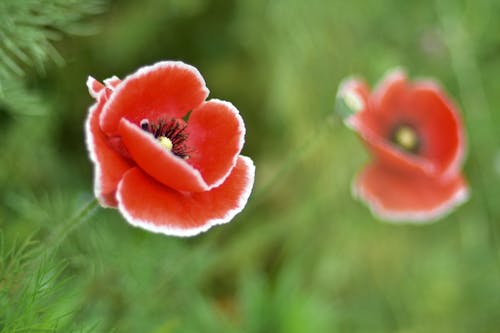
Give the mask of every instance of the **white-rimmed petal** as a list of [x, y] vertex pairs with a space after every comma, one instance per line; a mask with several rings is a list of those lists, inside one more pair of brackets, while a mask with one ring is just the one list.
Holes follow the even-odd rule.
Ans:
[[255, 167], [251, 159], [247, 157], [240, 156], [236, 165], [224, 183], [210, 191], [198, 193], [185, 193], [174, 191], [157, 182], [137, 168], [132, 169], [125, 174], [118, 187], [117, 197], [119, 210], [130, 224], [157, 233], [176, 236], [192, 236], [206, 231], [213, 226], [229, 222], [244, 208], [250, 195], [254, 183]]

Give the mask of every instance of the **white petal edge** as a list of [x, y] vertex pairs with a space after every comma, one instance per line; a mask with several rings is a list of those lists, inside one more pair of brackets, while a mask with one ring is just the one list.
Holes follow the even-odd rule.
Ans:
[[94, 138], [92, 133], [90, 129], [90, 122], [92, 115], [96, 110], [98, 106], [98, 102], [90, 107], [85, 123], [85, 140], [90, 159], [93, 165], [94, 187], [94, 194], [97, 199], [102, 207], [111, 208], [111, 206], [106, 203], [106, 199], [102, 195], [102, 191], [100, 186], [102, 179], [102, 172], [94, 149], [95, 145]]
[[123, 183], [123, 179], [118, 185], [117, 196], [118, 205], [118, 209], [128, 223], [135, 227], [141, 228], [154, 233], [158, 233], [170, 236], [185, 237], [191, 237], [207, 231], [214, 226], [224, 224], [229, 222], [239, 213], [243, 210], [250, 196], [253, 187], [255, 176], [255, 166], [252, 160], [248, 157], [241, 155], [239, 156], [248, 168], [247, 179], [247, 184], [242, 194], [239, 199], [238, 203], [235, 208], [228, 210], [223, 217], [209, 220], [205, 225], [198, 227], [185, 229], [165, 226], [158, 226], [146, 220], [134, 218], [123, 204], [123, 200], [121, 194], [121, 188]]
[[117, 76], [113, 76], [109, 78], [108, 78], [103, 81], [105, 86], [111, 90], [113, 91], [116, 89], [117, 85], [121, 83], [121, 81]]
[[91, 76], [89, 75], [86, 82], [86, 85], [90, 94], [94, 99], [98, 99], [98, 98], [103, 91], [105, 90], [104, 87], [100, 90], [98, 91], [94, 90], [93, 86], [93, 82], [97, 82], [100, 84], [101, 84], [100, 82]]
[[100, 122], [102, 127], [102, 122], [105, 116], [109, 111], [109, 105], [113, 105], [114, 100], [127, 85], [126, 82], [132, 79], [136, 79], [146, 75], [151, 72], [167, 67], [179, 67], [190, 72], [195, 75], [202, 84], [207, 96], [209, 95], [209, 90], [206, 86], [206, 82], [197, 68], [181, 61], [161, 61], [151, 65], [142, 67], [132, 74], [128, 75], [122, 80], [120, 85], [115, 88], [114, 92], [108, 100], [100, 116]]
[[357, 186], [356, 182], [357, 178], [355, 178], [351, 184], [351, 190], [352, 196], [367, 205], [373, 216], [385, 222], [396, 224], [405, 224], [424, 225], [433, 223], [451, 213], [454, 208], [466, 202], [469, 198], [469, 191], [465, 185], [461, 187], [447, 200], [440, 205], [429, 211], [399, 211], [387, 210], [379, 203], [368, 196], [362, 186]]

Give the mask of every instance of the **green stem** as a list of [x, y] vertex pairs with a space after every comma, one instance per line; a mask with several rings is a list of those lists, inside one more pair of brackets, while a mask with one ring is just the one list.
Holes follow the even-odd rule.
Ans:
[[49, 238], [48, 243], [50, 247], [54, 249], [58, 247], [67, 236], [76, 228], [88, 219], [99, 205], [98, 201], [95, 197], [88, 202], [77, 212], [75, 216], [69, 219], [66, 223], [61, 225]]
[[286, 155], [277, 171], [270, 177], [268, 181], [255, 190], [252, 196], [256, 198], [245, 211], [248, 213], [267, 199], [275, 187], [281, 182], [286, 180], [287, 174], [297, 166], [303, 157], [310, 153], [315, 148], [319, 146], [322, 142], [324, 137], [332, 127], [332, 123], [331, 119], [326, 119], [316, 130], [312, 131], [313, 134], [298, 147], [292, 148]]

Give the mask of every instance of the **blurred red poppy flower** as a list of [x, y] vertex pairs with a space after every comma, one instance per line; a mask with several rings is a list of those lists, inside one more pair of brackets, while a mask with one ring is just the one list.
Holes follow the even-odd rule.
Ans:
[[467, 185], [461, 174], [461, 169], [465, 148], [463, 129], [458, 113], [437, 84], [431, 81], [408, 82], [404, 73], [400, 70], [392, 70], [372, 92], [362, 80], [352, 78], [344, 81], [339, 88], [337, 106], [347, 125], [358, 133], [372, 155], [374, 160], [360, 172], [353, 184], [353, 193], [370, 206], [373, 213], [383, 219], [391, 221], [432, 221], [446, 214], [457, 205], [465, 201], [468, 196]]
[[115, 77], [104, 80], [104, 85], [90, 76], [87, 81], [89, 92], [97, 101], [90, 109], [86, 124], [86, 142], [94, 168], [94, 192], [102, 206], [116, 207], [130, 224], [152, 231], [177, 236], [190, 236], [208, 230], [211, 226], [228, 222], [244, 208], [253, 187], [255, 168], [251, 159], [239, 154], [244, 144], [245, 126], [239, 112], [231, 103], [215, 99], [206, 101], [209, 92], [202, 77], [196, 68], [181, 62], [165, 61], [144, 67], [122, 80]]

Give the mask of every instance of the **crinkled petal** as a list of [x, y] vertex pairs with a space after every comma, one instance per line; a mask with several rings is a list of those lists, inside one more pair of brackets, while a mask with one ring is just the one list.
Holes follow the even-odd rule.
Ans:
[[155, 139], [153, 135], [143, 130], [125, 119], [122, 119], [120, 125], [120, 135], [125, 146], [135, 162], [147, 173], [161, 183], [179, 191], [196, 192], [207, 191], [209, 188], [198, 170], [197, 170], [186, 161], [160, 145], [159, 141]]
[[222, 183], [229, 174], [236, 162], [244, 143], [245, 128], [244, 123], [238, 111], [231, 103], [213, 99], [203, 104], [191, 113], [188, 123], [187, 132], [188, 136], [186, 144], [192, 151], [187, 162], [200, 172], [203, 178], [210, 188], [216, 187]]
[[133, 163], [122, 156], [109, 145], [106, 135], [99, 129], [99, 117], [105, 103], [104, 96], [99, 99], [98, 103], [91, 107], [85, 124], [86, 140], [86, 144], [92, 161], [94, 165], [94, 192], [101, 205], [105, 206], [116, 207], [117, 203], [115, 194], [119, 182], [125, 172], [133, 166]]
[[215, 225], [229, 222], [232, 218], [244, 208], [253, 187], [255, 168], [250, 158], [240, 156], [235, 166], [225, 182], [218, 187], [206, 192], [198, 193], [184, 193], [175, 191], [159, 183], [137, 168], [132, 169], [125, 174], [119, 186], [118, 192], [119, 210], [130, 224], [154, 232], [178, 236], [192, 236], [205, 231]]
[[105, 92], [105, 99], [108, 99], [117, 86], [122, 82], [118, 77], [114, 76], [105, 80], [103, 84], [92, 77], [90, 75], [87, 80], [86, 84], [88, 88], [90, 95], [96, 99], [100, 98], [101, 93]]
[[94, 78], [90, 76], [88, 76], [86, 83], [87, 86], [90, 94], [93, 98], [97, 99], [99, 96], [101, 92], [105, 87], [102, 83], [98, 81]]
[[156, 121], [162, 118], [178, 118], [182, 117], [202, 103], [208, 95], [208, 90], [202, 77], [196, 68], [182, 62], [164, 61], [151, 66], [143, 67], [133, 74], [125, 78], [117, 87], [106, 105], [100, 118], [101, 129], [110, 136], [117, 135], [121, 118], [126, 119], [133, 123], [138, 124], [144, 119]]
[[109, 78], [104, 80], [104, 83], [106, 87], [114, 91], [117, 87], [122, 81], [116, 76], [113, 76]]
[[373, 214], [384, 220], [398, 222], [429, 222], [437, 219], [447, 214], [456, 206], [464, 202], [468, 197], [467, 185], [460, 174], [448, 179], [433, 178], [419, 173], [415, 174], [395, 171], [380, 164], [373, 164], [364, 168], [353, 184], [353, 192], [372, 209]]

